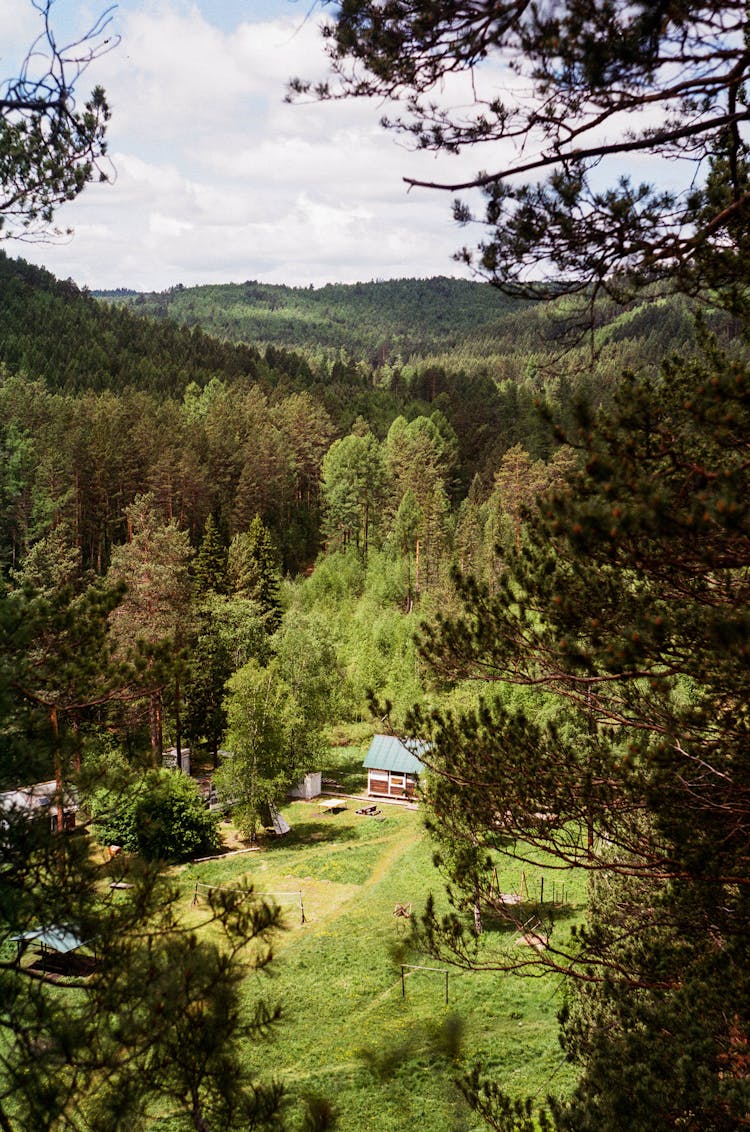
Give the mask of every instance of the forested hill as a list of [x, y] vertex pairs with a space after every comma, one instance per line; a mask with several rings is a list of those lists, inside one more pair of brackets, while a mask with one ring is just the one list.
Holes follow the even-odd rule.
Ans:
[[231, 380], [243, 376], [256, 379], [262, 366], [260, 351], [250, 345], [230, 345], [196, 328], [191, 330], [170, 321], [145, 319], [124, 308], [101, 304], [71, 281], [60, 281], [46, 271], [0, 252], [0, 363], [10, 373], [45, 379], [50, 388], [70, 392], [137, 387], [161, 396], [181, 394], [191, 381], [202, 387], [215, 375]]
[[259, 342], [304, 349], [343, 350], [376, 366], [388, 360], [445, 353], [470, 341], [495, 340], [523, 313], [531, 304], [506, 297], [487, 284], [446, 277], [426, 279], [405, 279], [349, 284], [331, 284], [315, 289], [249, 282], [187, 287], [179, 285], [161, 293], [136, 293], [131, 291], [95, 292], [96, 296], [153, 317], [170, 318], [186, 326], [196, 326], [233, 342]]
[[[44, 379], [51, 389], [72, 392], [141, 388], [156, 396], [180, 397], [191, 382], [203, 388], [213, 376], [229, 382], [243, 378], [282, 391], [324, 386], [328, 410], [348, 417], [351, 410], [371, 416], [366, 407], [350, 403], [357, 390], [389, 389], [430, 399], [456, 374], [522, 383], [537, 375], [585, 374], [599, 387], [609, 387], [625, 367], [640, 368], [691, 339], [693, 322], [684, 299], [637, 305], [630, 309], [601, 307], [595, 341], [599, 357], [593, 374], [589, 338], [567, 353], [561, 366], [561, 332], [569, 325], [567, 303], [533, 304], [508, 299], [488, 285], [449, 278], [399, 280], [308, 289], [245, 283], [185, 288], [179, 285], [158, 295], [129, 292], [91, 293], [0, 251], [0, 363], [9, 373]], [[437, 365], [445, 371], [436, 386], [434, 376], [421, 380], [415, 371]]]
[[[197, 540], [210, 513], [229, 537], [244, 530], [257, 512], [270, 530], [291, 573], [313, 562], [321, 541], [323, 462], [335, 440], [345, 441], [344, 454], [364, 448], [380, 463], [392, 428], [415, 427], [416, 442], [425, 443], [415, 490], [429, 482], [425, 469], [433, 462], [446, 467], [440, 506], [458, 507], [473, 487], [476, 497], [488, 497], [505, 454], [520, 445], [532, 460], [552, 461], [556, 447], [555, 434], [536, 408], [542, 400], [563, 429], [576, 427], [575, 405], [605, 403], [627, 367], [642, 369], [690, 339], [692, 319], [683, 299], [601, 312], [595, 362], [587, 342], [562, 357], [553, 332], [567, 314], [565, 304], [506, 307], [495, 292], [476, 284], [439, 280], [329, 288], [341, 298], [335, 314], [343, 324], [388, 334], [408, 309], [413, 329], [423, 317], [434, 354], [401, 360], [396, 356], [376, 366], [349, 351], [324, 351], [312, 331], [298, 349], [274, 343], [233, 344], [165, 318], [142, 317], [127, 305], [101, 302], [69, 281], [0, 254], [0, 470], [0, 518], [10, 569], [45, 528], [45, 515], [63, 516], [75, 534], [83, 563], [100, 572], [126, 534], [126, 509], [144, 490], [154, 492], [165, 516], [176, 516]], [[345, 313], [367, 296], [389, 300], [356, 323], [347, 324]], [[497, 304], [497, 322], [486, 321], [490, 304]], [[451, 292], [462, 300], [450, 306]]]
[[180, 284], [157, 294], [123, 290], [93, 293], [99, 300], [160, 320], [172, 320], [188, 328], [199, 328], [226, 341], [303, 352], [313, 364], [345, 355], [374, 369], [404, 369], [427, 361], [445, 366], [452, 372], [484, 370], [498, 380], [521, 380], [537, 370], [561, 371], [561, 365], [569, 373], [592, 372], [592, 345], [601, 381], [609, 385], [624, 368], [641, 369], [693, 339], [693, 321], [688, 302], [682, 297], [637, 302], [625, 307], [604, 301], [598, 303], [593, 337], [581, 329], [590, 312], [581, 309], [580, 301], [563, 298], [553, 303], [534, 303], [509, 298], [488, 284], [452, 278], [440, 277], [298, 288], [252, 282], [186, 287]]

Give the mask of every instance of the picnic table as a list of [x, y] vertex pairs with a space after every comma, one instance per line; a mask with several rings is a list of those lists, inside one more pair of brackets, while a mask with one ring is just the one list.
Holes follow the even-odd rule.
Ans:
[[345, 799], [336, 798], [332, 799], [327, 799], [319, 803], [319, 806], [322, 813], [329, 813], [348, 808], [347, 807], [347, 803]]

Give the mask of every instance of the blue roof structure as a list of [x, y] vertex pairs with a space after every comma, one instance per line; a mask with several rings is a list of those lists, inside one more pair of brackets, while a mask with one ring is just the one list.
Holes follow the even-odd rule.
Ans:
[[[365, 768], [374, 769], [419, 775], [424, 770], [424, 765], [413, 751], [406, 747], [402, 741], [395, 736], [381, 735], [375, 735], [372, 740], [363, 764]], [[421, 741], [410, 741], [411, 745], [421, 752], [426, 750], [427, 744]]]
[[12, 937], [13, 942], [25, 943], [36, 942], [61, 954], [66, 954], [83, 946], [84, 941], [79, 938], [68, 928], [60, 926], [55, 926], [47, 928], [41, 928], [28, 931]]

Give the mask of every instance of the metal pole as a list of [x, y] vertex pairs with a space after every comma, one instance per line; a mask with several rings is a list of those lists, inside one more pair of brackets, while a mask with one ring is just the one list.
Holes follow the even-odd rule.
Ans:
[[405, 968], [403, 964], [401, 967], [402, 997], [405, 998]]

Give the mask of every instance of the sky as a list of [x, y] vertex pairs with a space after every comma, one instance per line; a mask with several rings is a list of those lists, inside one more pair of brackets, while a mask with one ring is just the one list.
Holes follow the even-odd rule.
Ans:
[[[452, 219], [450, 194], [406, 187], [403, 176], [458, 179], [476, 172], [477, 155], [457, 159], [410, 151], [403, 140], [378, 125], [385, 108], [372, 102], [285, 104], [284, 97], [290, 77], [320, 78], [327, 69], [319, 29], [323, 14], [312, 0], [119, 0], [107, 32], [120, 36], [119, 46], [93, 62], [79, 89], [85, 96], [95, 83], [104, 86], [113, 112], [108, 132], [112, 182], [89, 185], [81, 196], [58, 211], [57, 224], [75, 229], [73, 235], [55, 243], [6, 242], [4, 249], [91, 289], [162, 290], [174, 285], [252, 280], [301, 286], [391, 278], [468, 274], [451, 256], [470, 238]], [[31, 0], [0, 0], [0, 77], [12, 72], [41, 26]], [[105, 8], [107, 0], [56, 0], [51, 17], [59, 42], [76, 39]]]

